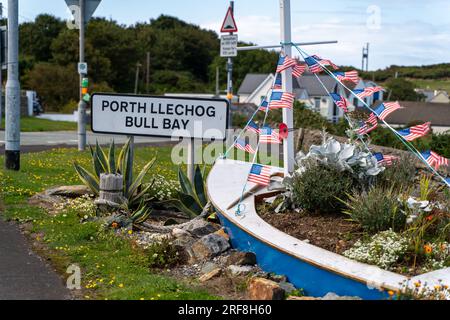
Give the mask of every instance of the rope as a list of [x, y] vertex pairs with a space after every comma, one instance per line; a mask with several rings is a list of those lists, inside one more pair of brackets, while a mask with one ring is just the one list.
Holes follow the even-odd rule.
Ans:
[[[393, 132], [400, 141], [428, 167], [428, 169], [444, 182], [450, 188], [450, 183], [433, 168], [426, 160], [422, 155], [412, 144], [407, 141], [393, 128], [383, 119], [379, 118], [385, 125], [388, 128]], [[326, 73], [332, 77], [335, 81], [341, 85], [346, 89], [355, 97], [368, 109], [372, 112], [376, 114], [374, 110], [362, 99], [358, 96], [351, 90], [341, 81], [325, 66], [316, 59], [301, 49], [295, 44], [291, 42], [290, 44], [294, 46], [300, 54], [304, 57], [304, 54], [311, 57], [316, 61]]]

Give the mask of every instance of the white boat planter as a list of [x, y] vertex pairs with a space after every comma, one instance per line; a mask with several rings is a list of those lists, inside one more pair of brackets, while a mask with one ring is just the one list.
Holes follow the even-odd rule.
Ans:
[[[268, 191], [262, 190], [251, 196], [244, 199], [242, 203], [246, 208], [240, 216], [236, 215], [236, 206], [231, 208], [227, 209], [241, 194], [249, 172], [251, 164], [246, 162], [226, 159], [218, 159], [207, 178], [207, 191], [210, 199], [218, 214], [223, 225], [230, 236], [233, 247], [243, 251], [249, 251], [256, 254], [258, 265], [267, 272], [286, 275], [289, 281], [298, 288], [303, 288], [308, 295], [320, 297], [332, 291], [339, 295], [352, 296], [358, 296], [364, 299], [383, 299], [388, 297], [388, 290], [396, 291], [402, 289], [402, 285], [408, 278], [402, 275], [387, 271], [374, 266], [361, 263], [302, 241], [284, 233], [270, 225], [258, 216], [255, 207], [255, 196]], [[414, 277], [409, 280], [411, 285], [419, 280], [429, 286], [437, 285], [440, 279], [445, 284], [450, 284], [450, 267]], [[282, 168], [272, 167], [273, 172], [283, 173]], [[254, 184], [250, 183], [247, 190], [252, 188]]]

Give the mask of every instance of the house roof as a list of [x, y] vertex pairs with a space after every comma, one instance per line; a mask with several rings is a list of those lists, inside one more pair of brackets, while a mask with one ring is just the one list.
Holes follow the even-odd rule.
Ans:
[[400, 105], [405, 108], [393, 112], [387, 119], [387, 122], [391, 124], [406, 125], [414, 121], [430, 121], [433, 126], [450, 126], [450, 103], [433, 103], [421, 102], [399, 101]]
[[245, 77], [238, 91], [238, 95], [245, 94], [250, 94], [254, 92], [261, 84], [263, 81], [267, 79], [270, 75], [271, 74], [256, 74], [250, 73], [245, 76]]
[[[316, 78], [313, 74], [305, 74], [294, 82], [294, 89], [305, 89], [310, 97], [313, 96], [327, 96], [328, 94], [322, 85]], [[318, 77], [325, 87], [329, 92], [333, 92], [337, 84], [334, 79], [329, 76], [325, 75], [318, 75]]]

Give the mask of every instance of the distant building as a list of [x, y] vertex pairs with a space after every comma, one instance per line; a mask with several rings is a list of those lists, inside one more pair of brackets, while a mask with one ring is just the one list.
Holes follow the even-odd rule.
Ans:
[[432, 125], [432, 128], [435, 133], [442, 133], [450, 130], [450, 103], [445, 104], [443, 103], [419, 102], [403, 101], [398, 102], [403, 108], [394, 112], [387, 117], [386, 122], [395, 127], [403, 127], [422, 122], [430, 121]]
[[[306, 73], [299, 78], [293, 77], [293, 90], [296, 100], [302, 102], [309, 108], [319, 113], [330, 121], [335, 122], [344, 115], [343, 110], [336, 106], [328, 93], [337, 93], [347, 98], [350, 103], [349, 110], [353, 112], [355, 105], [363, 106], [362, 102], [356, 98], [347, 90], [338, 85], [334, 79], [327, 75], [315, 75], [310, 73]], [[252, 103], [256, 105], [260, 104], [270, 90], [274, 80], [274, 74], [247, 74], [242, 83], [238, 91], [238, 98], [240, 103]], [[375, 82], [369, 81], [361, 80], [350, 89], [362, 89], [368, 87], [376, 86]], [[371, 105], [376, 101], [383, 100], [383, 94], [380, 92], [364, 99], [367, 104]]]
[[450, 103], [450, 99], [448, 94], [446, 91], [442, 90], [437, 90], [419, 89], [415, 89], [415, 92], [424, 96], [425, 96], [425, 102], [434, 103]]

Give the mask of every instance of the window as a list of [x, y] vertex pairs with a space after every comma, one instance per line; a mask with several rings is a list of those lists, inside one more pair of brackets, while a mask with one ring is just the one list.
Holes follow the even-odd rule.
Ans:
[[319, 97], [315, 97], [314, 100], [314, 108], [316, 111], [320, 111], [321, 99]]

